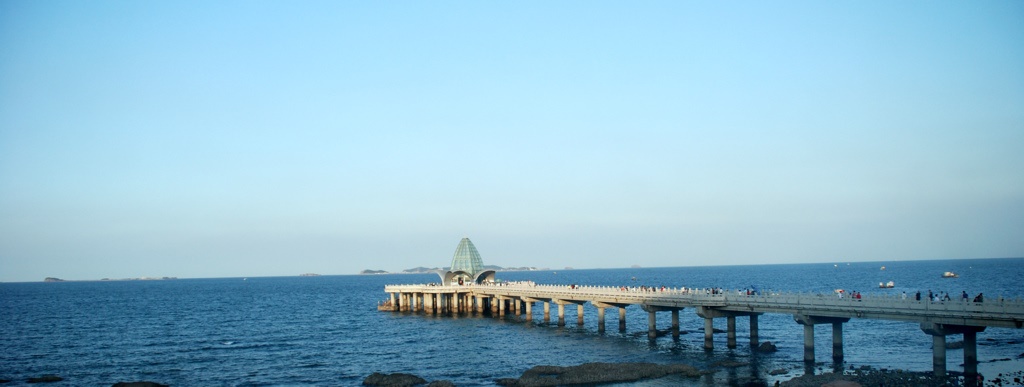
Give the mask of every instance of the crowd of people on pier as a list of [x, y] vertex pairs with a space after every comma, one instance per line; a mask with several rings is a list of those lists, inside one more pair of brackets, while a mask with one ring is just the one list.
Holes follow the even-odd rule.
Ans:
[[[860, 301], [862, 297], [862, 295], [859, 291], [855, 290], [850, 293], [849, 298], [852, 300]], [[840, 289], [836, 290], [839, 299], [843, 299], [846, 292], [844, 289]]]
[[[926, 301], [937, 302], [952, 301], [952, 298], [948, 292], [933, 292], [932, 290], [928, 290]], [[972, 300], [966, 291], [962, 291], [960, 299], [963, 303]], [[973, 298], [973, 302], [977, 303], [981, 303], [984, 301], [984, 297], [983, 293], [980, 293]], [[914, 296], [915, 301], [922, 301], [922, 295], [921, 291], [917, 291]], [[907, 293], [904, 291], [901, 296], [902, 299], [907, 300]]]

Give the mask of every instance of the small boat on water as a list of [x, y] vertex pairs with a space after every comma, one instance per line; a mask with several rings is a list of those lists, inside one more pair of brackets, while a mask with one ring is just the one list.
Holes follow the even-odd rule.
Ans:
[[886, 283], [879, 282], [879, 288], [894, 288], [895, 286], [895, 285], [894, 281], [889, 281]]
[[959, 276], [959, 275], [955, 273], [950, 271], [947, 271], [942, 274], [943, 279], [944, 278], [958, 278]]

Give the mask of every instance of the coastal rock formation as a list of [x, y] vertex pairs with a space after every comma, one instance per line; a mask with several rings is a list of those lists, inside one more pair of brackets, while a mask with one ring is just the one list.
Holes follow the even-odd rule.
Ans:
[[138, 381], [136, 382], [119, 382], [112, 385], [112, 387], [169, 387], [166, 385], [154, 382], [146, 381]]
[[730, 360], [723, 360], [710, 364], [714, 367], [731, 368], [736, 368], [746, 366], [750, 364], [746, 362], [741, 362]]
[[27, 383], [46, 383], [63, 381], [64, 379], [56, 375], [43, 375], [43, 376], [31, 378], [28, 378]]
[[767, 341], [762, 343], [757, 347], [756, 351], [762, 353], [770, 353], [777, 352], [777, 347], [769, 341]]
[[403, 373], [385, 374], [375, 372], [366, 378], [362, 384], [366, 386], [406, 387], [410, 387], [427, 383], [426, 380], [417, 376]]
[[589, 385], [602, 383], [625, 382], [664, 377], [669, 375], [680, 374], [689, 377], [698, 377], [703, 373], [694, 367], [682, 364], [669, 364], [665, 365], [650, 363], [587, 363], [577, 366], [564, 367], [554, 366], [537, 366], [525, 371], [519, 379], [500, 379], [495, 382], [503, 386], [528, 387], [562, 386], [567, 385]]

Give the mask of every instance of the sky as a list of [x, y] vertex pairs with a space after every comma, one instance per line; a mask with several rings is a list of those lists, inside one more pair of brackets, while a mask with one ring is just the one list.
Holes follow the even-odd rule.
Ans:
[[460, 238], [471, 237], [487, 265], [598, 268], [1024, 257], [1024, 1], [903, 1], [813, 2], [693, 1], [424, 2], [268, 1], [9, 1], [0, 2], [0, 281], [171, 276], [184, 278], [357, 273], [361, 270], [448, 266]]

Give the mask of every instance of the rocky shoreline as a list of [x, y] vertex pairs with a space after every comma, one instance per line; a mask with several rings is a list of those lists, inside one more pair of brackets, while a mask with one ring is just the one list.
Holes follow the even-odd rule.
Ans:
[[[594, 385], [607, 383], [626, 382], [660, 378], [670, 375], [681, 375], [685, 377], [696, 378], [710, 372], [699, 370], [692, 366], [681, 364], [631, 363], [586, 363], [578, 366], [536, 366], [526, 371], [518, 378], [502, 378], [494, 381], [498, 386], [515, 387], [544, 387], [578, 385]], [[424, 385], [428, 387], [455, 387], [450, 381], [433, 381], [428, 384], [426, 380], [413, 375], [403, 373], [387, 374], [374, 373], [363, 381], [363, 386], [410, 387]]]
[[[511, 387], [591, 386], [612, 383], [625, 383], [659, 378], [671, 375], [679, 375], [689, 378], [696, 378], [717, 372], [716, 370], [700, 370], [692, 366], [680, 364], [628, 363], [587, 363], [576, 366], [536, 366], [526, 371], [518, 378], [503, 378], [492, 381], [497, 385]], [[859, 387], [876, 386], [899, 387], [928, 386], [961, 386], [966, 385], [962, 375], [951, 373], [944, 377], [936, 377], [930, 372], [917, 372], [862, 367], [837, 373], [826, 373], [814, 375], [804, 375], [773, 384], [779, 387]], [[433, 387], [455, 387], [451, 381], [435, 381], [428, 384], [426, 380], [409, 374], [383, 374], [375, 373], [362, 382], [367, 386], [408, 387], [422, 386]], [[977, 385], [995, 387], [1024, 385], [1024, 370], [1007, 374], [1001, 374]], [[767, 382], [760, 380], [745, 380], [740, 385], [752, 387], [769, 386]], [[742, 364], [716, 364], [714, 368], [730, 368]]]
[[[720, 362], [713, 365], [711, 370], [702, 370], [684, 364], [626, 363], [586, 363], [575, 366], [536, 366], [526, 371], [518, 378], [504, 378], [493, 380], [496, 385], [511, 387], [589, 386], [613, 383], [626, 383], [659, 378], [675, 375], [694, 379], [717, 372], [717, 369], [741, 366], [746, 363]], [[951, 373], [944, 377], [936, 377], [930, 372], [913, 372], [901, 370], [877, 369], [866, 366], [837, 373], [809, 374], [773, 384], [779, 387], [835, 387], [886, 386], [895, 387], [928, 386], [961, 386], [966, 385], [962, 375]], [[428, 381], [415, 375], [404, 373], [385, 374], [376, 372], [365, 378], [362, 384], [366, 386], [399, 387], [456, 387], [453, 382], [446, 380]], [[1024, 386], [1024, 370], [996, 375], [977, 384], [985, 387]], [[112, 387], [167, 387], [162, 384], [150, 381], [116, 382]], [[30, 384], [59, 382], [65, 380], [58, 375], [44, 375], [26, 380]], [[752, 387], [769, 386], [767, 382], [760, 380], [745, 380], [740, 385]], [[0, 384], [11, 382], [0, 378]]]

